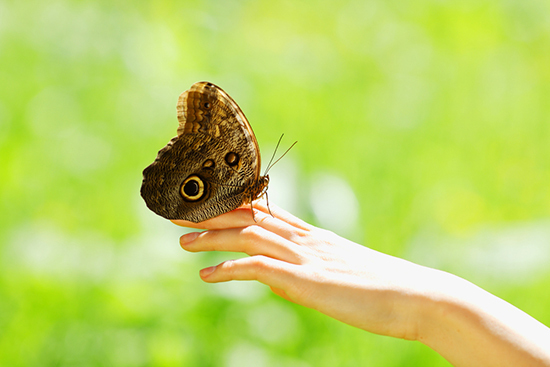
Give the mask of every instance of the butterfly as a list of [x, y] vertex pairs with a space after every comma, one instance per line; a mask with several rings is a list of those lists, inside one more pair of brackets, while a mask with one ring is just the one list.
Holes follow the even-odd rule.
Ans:
[[266, 192], [269, 182], [269, 175], [260, 175], [261, 161], [258, 143], [251, 127], [243, 112], [237, 104], [224, 90], [210, 82], [197, 82], [179, 96], [177, 107], [177, 116], [179, 123], [176, 136], [163, 148], [159, 151], [155, 161], [144, 170], [141, 194], [148, 208], [157, 214], [168, 219], [182, 219], [198, 223], [230, 211], [244, 204], [250, 204]]

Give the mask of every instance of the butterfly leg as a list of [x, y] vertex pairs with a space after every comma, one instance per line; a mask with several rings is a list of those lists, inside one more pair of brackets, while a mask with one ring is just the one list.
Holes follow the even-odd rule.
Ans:
[[257, 222], [255, 218], [253, 206], [252, 196], [251, 195], [250, 200], [251, 211], [254, 222]]
[[265, 193], [266, 199], [268, 210], [270, 215], [274, 218], [274, 217], [270, 209], [268, 195], [267, 190]]

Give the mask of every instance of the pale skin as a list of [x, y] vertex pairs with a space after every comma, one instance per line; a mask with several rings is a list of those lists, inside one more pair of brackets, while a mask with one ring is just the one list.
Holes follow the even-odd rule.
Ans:
[[236, 280], [255, 280], [267, 285], [278, 295], [290, 301], [319, 311], [338, 320], [373, 333], [422, 342], [436, 351], [456, 367], [495, 366], [550, 366], [550, 329], [519, 309], [465, 280], [445, 272], [421, 266], [405, 260], [384, 254], [342, 238], [331, 232], [312, 226], [271, 204], [271, 216], [264, 201], [254, 202], [254, 222], [249, 205], [197, 224], [181, 220], [173, 220], [178, 225], [207, 230], [183, 235], [180, 239], [181, 248], [191, 252], [212, 251], [242, 252], [250, 257], [227, 261], [200, 271], [200, 276], [205, 282], [214, 283]]

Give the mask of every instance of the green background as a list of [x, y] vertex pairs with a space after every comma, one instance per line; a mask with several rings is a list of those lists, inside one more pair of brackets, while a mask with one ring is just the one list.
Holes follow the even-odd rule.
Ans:
[[383, 1], [76, 1], [0, 0], [0, 363], [4, 366], [293, 366], [449, 366], [445, 360], [422, 344], [372, 335], [275, 297], [264, 285], [249, 282], [209, 285], [199, 279], [198, 270], [238, 254], [188, 254], [178, 247], [178, 237], [186, 231], [149, 212], [139, 195], [142, 171], [176, 132], [175, 104], [180, 93], [197, 81], [208, 80], [221, 86], [239, 103], [255, 130], [266, 162], [282, 132], [285, 136], [281, 148], [299, 142], [271, 172], [270, 200], [316, 225], [323, 226], [374, 249], [458, 274], [516, 305], [549, 326], [550, 322], [550, 24], [550, 4], [547, 0]]

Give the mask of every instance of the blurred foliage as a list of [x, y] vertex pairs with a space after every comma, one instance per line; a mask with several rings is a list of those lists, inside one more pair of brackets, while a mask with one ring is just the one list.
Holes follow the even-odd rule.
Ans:
[[[209, 80], [221, 86], [238, 101], [253, 126], [262, 149], [271, 149], [281, 133], [298, 144], [280, 165], [292, 163], [296, 175], [274, 202], [285, 202], [285, 197], [297, 197], [293, 212], [319, 225], [308, 195], [316, 173], [325, 171], [346, 181], [356, 195], [359, 211], [352, 237], [369, 247], [459, 274], [515, 304], [548, 325], [550, 321], [550, 275], [546, 265], [550, 259], [550, 25], [550, 3], [542, 0], [510, 1], [293, 1], [78, 1], [0, 0], [0, 364], [8, 366], [358, 366], [449, 365], [441, 357], [422, 345], [368, 334], [277, 298], [261, 285], [250, 283], [206, 285], [196, 276], [199, 268], [230, 258], [232, 254], [186, 254], [177, 247], [182, 230], [148, 212], [139, 196], [142, 170], [176, 132], [175, 104], [179, 94], [197, 80]], [[273, 172], [272, 185], [286, 178]]]

